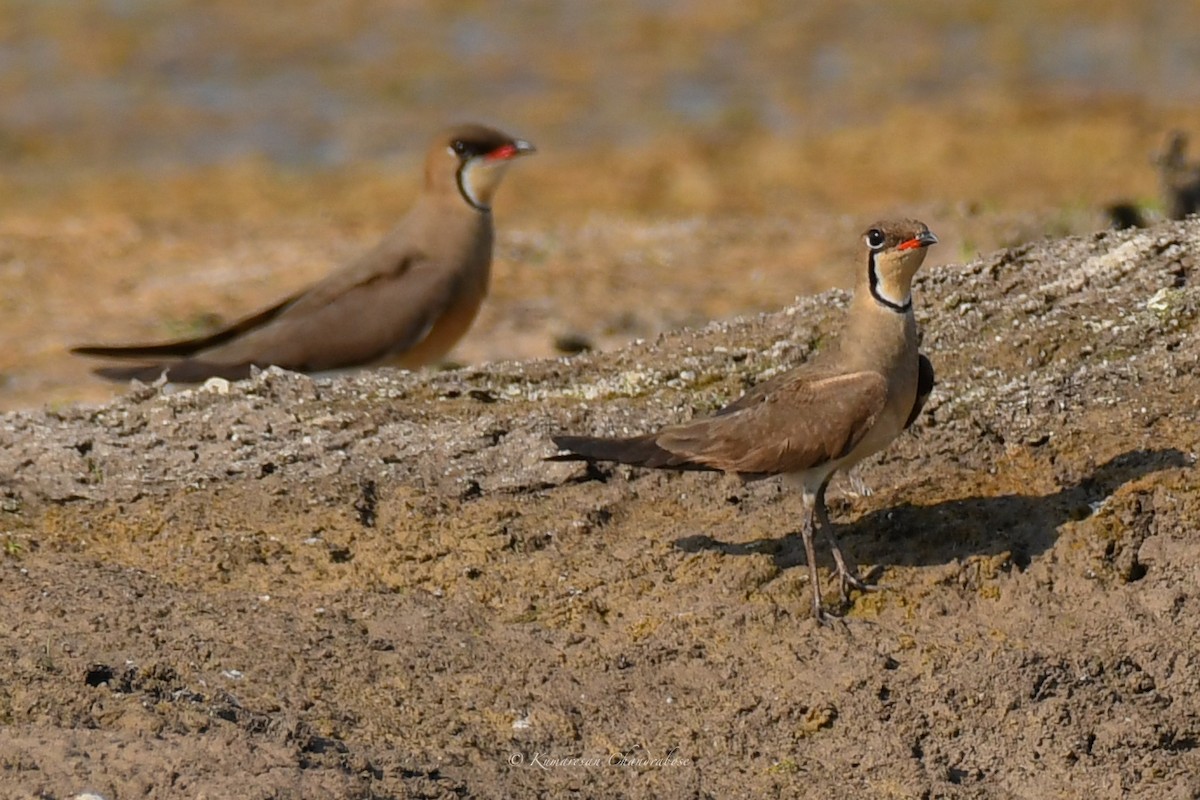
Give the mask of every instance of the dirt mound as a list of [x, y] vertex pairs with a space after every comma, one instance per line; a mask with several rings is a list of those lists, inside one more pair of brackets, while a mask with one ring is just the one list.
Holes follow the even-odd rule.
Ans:
[[251, 381], [166, 394], [146, 387], [106, 406], [0, 416], [0, 598], [8, 622], [0, 632], [7, 672], [0, 684], [0, 796], [63, 798], [91, 790], [110, 800], [133, 797], [913, 797], [1200, 797], [1200, 554], [1200, 494], [1191, 467], [1200, 444], [1196, 268], [1200, 222], [1040, 243], [933, 270], [919, 280], [915, 300], [939, 383], [923, 417], [910, 433], [860, 471], [876, 493], [831, 499], [845, 549], [864, 566], [881, 566], [884, 591], [855, 597], [843, 623], [821, 628], [811, 618], [797, 520], [800, 500], [771, 481], [747, 486], [710, 474], [675, 475], [547, 462], [550, 431], [633, 432], [708, 411], [810, 354], [835, 331], [847, 296], [829, 292], [774, 314], [674, 333], [615, 352], [431, 374], [372, 372], [327, 381], [269, 370]]

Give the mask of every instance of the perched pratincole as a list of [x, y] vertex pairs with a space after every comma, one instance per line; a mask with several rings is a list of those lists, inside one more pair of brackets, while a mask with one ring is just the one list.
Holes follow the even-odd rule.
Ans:
[[1166, 215], [1168, 219], [1181, 220], [1200, 211], [1200, 163], [1188, 162], [1186, 158], [1188, 139], [1186, 134], [1181, 131], [1174, 131], [1169, 135], [1166, 149], [1156, 157], [1155, 163], [1159, 171], [1161, 188]]
[[531, 143], [482, 125], [468, 124], [445, 129], [433, 139], [425, 159], [423, 190], [406, 216], [376, 247], [305, 290], [214, 333], [202, 337], [159, 344], [116, 346], [81, 346], [72, 349], [76, 354], [114, 359], [139, 359], [141, 365], [100, 367], [95, 373], [112, 380], [154, 380], [164, 373], [171, 382], [198, 382], [214, 376], [229, 379], [248, 377], [252, 366], [277, 366], [295, 371], [315, 372], [384, 363], [409, 369], [433, 362], [448, 353], [472, 324], [488, 289], [494, 237], [491, 201], [511, 160], [535, 151]]
[[553, 456], [552, 460], [612, 461], [649, 468], [724, 471], [748, 480], [782, 475], [802, 488], [805, 507], [801, 531], [810, 572], [814, 615], [824, 618], [813, 543], [814, 515], [830, 541], [843, 600], [851, 588], [868, 588], [848, 567], [835, 538], [825, 504], [825, 492], [832, 476], [884, 448], [917, 418], [934, 384], [933, 365], [918, 352], [918, 332], [913, 312], [911, 283], [930, 246], [939, 241], [923, 222], [911, 220], [877, 222], [864, 233], [866, 251], [844, 327], [838, 340], [806, 363], [761, 384], [711, 416], [671, 425], [655, 433], [625, 438], [553, 436], [554, 444], [569, 453]]

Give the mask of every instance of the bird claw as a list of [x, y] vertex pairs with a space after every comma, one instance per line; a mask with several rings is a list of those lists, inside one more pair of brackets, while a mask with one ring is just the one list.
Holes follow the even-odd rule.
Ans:
[[814, 601], [813, 612], [813, 617], [817, 624], [823, 627], [832, 627], [835, 621], [841, 620], [841, 616], [830, 611], [823, 602], [818, 601]]
[[869, 571], [866, 576], [860, 576], [846, 568], [844, 564], [840, 564], [837, 572], [841, 599], [845, 604], [850, 602], [850, 589], [866, 592], [879, 591], [882, 587], [874, 581], [878, 576], [880, 569], [876, 567]]

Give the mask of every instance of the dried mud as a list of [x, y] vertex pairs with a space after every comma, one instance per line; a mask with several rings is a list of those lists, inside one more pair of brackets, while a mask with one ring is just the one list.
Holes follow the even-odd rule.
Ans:
[[940, 382], [919, 424], [860, 471], [873, 495], [838, 494], [830, 503], [843, 545], [864, 568], [876, 568], [883, 590], [853, 597], [841, 620], [824, 628], [811, 619], [795, 498], [773, 481], [747, 485], [709, 474], [676, 475], [546, 462], [551, 431], [634, 432], [710, 410], [816, 350], [835, 330], [847, 296], [835, 290], [771, 314], [674, 332], [612, 352], [423, 374], [377, 371], [321, 380], [270, 370], [248, 382], [167, 393], [148, 386], [103, 406], [9, 413], [0, 418], [0, 603], [8, 623], [0, 631], [0, 796], [64, 798], [89, 789], [106, 797], [928, 797], [1200, 797], [1200, 496], [1192, 467], [1200, 443], [1196, 267], [1200, 222], [1042, 242], [926, 270], [916, 288], [917, 311]]

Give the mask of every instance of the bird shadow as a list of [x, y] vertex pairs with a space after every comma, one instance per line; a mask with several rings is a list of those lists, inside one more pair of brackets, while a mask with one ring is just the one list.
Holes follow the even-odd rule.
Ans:
[[[1049, 495], [969, 496], [923, 506], [904, 504], [874, 511], [844, 525], [834, 520], [834, 531], [851, 561], [902, 566], [942, 564], [972, 556], [1008, 552], [1013, 563], [1020, 569], [1053, 545], [1064, 522], [1086, 518], [1121, 485], [1155, 472], [1191, 465], [1191, 457], [1177, 449], [1133, 450], [1114, 457], [1077, 482]], [[797, 531], [777, 538], [762, 538], [747, 542], [724, 542], [702, 534], [676, 539], [673, 545], [686, 552], [714, 551], [733, 556], [769, 554], [778, 568], [786, 569], [805, 563], [802, 537]]]

